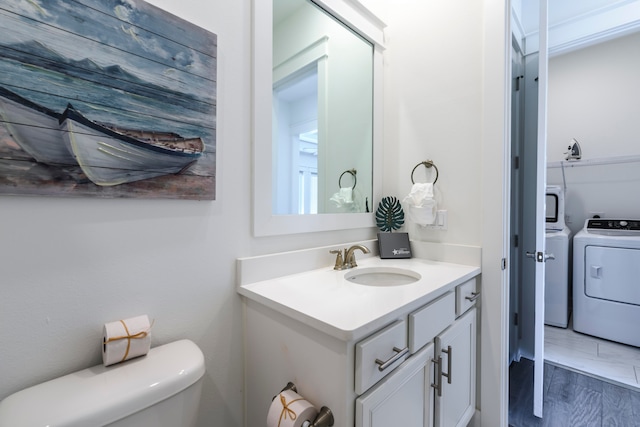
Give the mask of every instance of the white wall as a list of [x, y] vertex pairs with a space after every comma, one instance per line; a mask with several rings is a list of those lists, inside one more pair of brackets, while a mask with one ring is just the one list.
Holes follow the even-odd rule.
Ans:
[[[566, 185], [565, 209], [570, 221], [569, 226], [574, 233], [582, 228], [585, 219], [592, 213], [604, 213], [607, 217], [640, 218], [640, 199], [637, 195], [640, 182], [640, 119], [640, 85], [636, 83], [640, 70], [640, 56], [636, 54], [640, 45], [640, 32], [624, 37], [551, 58], [549, 65], [548, 134], [547, 157], [552, 167], [548, 168], [548, 184]], [[564, 159], [571, 138], [578, 140], [582, 150], [582, 160], [576, 163], [564, 163], [564, 178], [559, 162]], [[635, 159], [632, 163], [620, 163], [621, 158], [624, 162]]]
[[[506, 57], [510, 42], [508, 24], [510, 13], [508, 3], [500, 0], [428, 2], [413, 0], [390, 2], [386, 0], [365, 0], [364, 4], [371, 8], [388, 26], [385, 31], [384, 154], [384, 194], [403, 198], [411, 189], [411, 171], [417, 163], [430, 159], [434, 161], [440, 173], [435, 189], [440, 208], [448, 210], [448, 231], [435, 231], [408, 224], [406, 228], [413, 239], [434, 242], [482, 247], [482, 303], [479, 366], [481, 380], [479, 384], [478, 405], [482, 411], [481, 426], [492, 427], [506, 425], [507, 419], [507, 294], [505, 290], [508, 270], [500, 270], [501, 259], [507, 256], [507, 238], [503, 231], [508, 220], [508, 210], [503, 209], [508, 192], [504, 178], [508, 163], [509, 131], [506, 86], [510, 64]], [[415, 182], [422, 182], [434, 176], [417, 170]]]
[[640, 32], [562, 55], [550, 58], [549, 65], [548, 133], [547, 160], [551, 162], [562, 160], [572, 137], [578, 140], [583, 150], [583, 158], [588, 159], [618, 156], [640, 155], [640, 90], [638, 79], [640, 72]]
[[2, 266], [0, 293], [0, 398], [27, 386], [101, 362], [100, 344], [102, 323], [145, 313], [155, 320], [152, 335], [152, 346], [183, 338], [193, 339], [205, 352], [207, 373], [205, 378], [201, 425], [240, 426], [242, 421], [242, 344], [241, 305], [234, 288], [234, 259], [247, 251], [249, 227], [250, 138], [249, 111], [249, 0], [236, 2], [185, 0], [155, 0], [155, 4], [218, 34], [218, 152], [217, 201], [117, 200], [8, 197], [0, 197], [0, 258]]
[[[448, 231], [434, 231], [407, 223], [406, 229], [413, 239], [467, 245], [481, 246], [481, 203], [480, 161], [482, 130], [482, 2], [441, 2], [403, 1], [401, 6], [396, 3], [382, 0], [371, 0], [364, 2], [388, 24], [385, 31], [384, 108], [385, 112], [384, 133], [384, 196], [392, 195], [402, 199], [411, 191], [411, 171], [421, 161], [432, 160], [440, 172], [435, 188], [438, 208], [448, 210]], [[435, 175], [420, 165], [414, 176], [416, 182], [432, 181]]]
[[255, 239], [251, 238], [251, 179], [250, 36], [251, 8], [249, 0], [152, 0], [153, 4], [218, 34], [217, 201], [143, 200], [114, 200], [0, 196], [0, 399], [25, 387], [77, 370], [101, 363], [100, 345], [103, 323], [144, 313], [155, 319], [152, 347], [183, 338], [190, 338], [200, 346], [207, 357], [200, 426], [242, 426], [243, 360], [241, 300], [235, 291], [235, 259], [239, 257], [370, 238], [373, 232], [365, 230]]

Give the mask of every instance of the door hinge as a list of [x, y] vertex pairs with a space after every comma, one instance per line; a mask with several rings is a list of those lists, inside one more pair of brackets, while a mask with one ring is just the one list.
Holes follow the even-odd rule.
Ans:
[[514, 324], [516, 327], [518, 324], [518, 313], [514, 313], [513, 325]]
[[516, 233], [516, 235], [514, 235], [514, 247], [516, 247], [516, 249], [519, 245], [519, 237]]
[[506, 270], [507, 266], [507, 262], [506, 258], [502, 258], [501, 261], [501, 270]]
[[515, 170], [519, 169], [519, 156], [515, 156], [513, 159], [513, 167]]

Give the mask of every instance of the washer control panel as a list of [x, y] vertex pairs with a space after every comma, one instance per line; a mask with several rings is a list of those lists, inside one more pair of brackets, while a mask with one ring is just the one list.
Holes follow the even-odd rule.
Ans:
[[629, 220], [607, 219], [589, 219], [587, 225], [587, 229], [598, 230], [610, 230], [633, 231], [640, 231], [640, 220]]

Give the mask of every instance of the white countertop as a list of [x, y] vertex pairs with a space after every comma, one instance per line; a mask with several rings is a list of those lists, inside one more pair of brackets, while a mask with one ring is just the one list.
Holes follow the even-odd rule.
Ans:
[[[239, 286], [238, 292], [250, 300], [255, 301], [325, 333], [345, 341], [357, 340], [395, 320], [403, 313], [416, 309], [470, 279], [481, 273], [479, 267], [414, 258], [393, 260], [370, 257], [358, 260], [358, 267], [348, 270], [336, 271], [329, 267], [246, 284]], [[391, 286], [370, 286], [356, 284], [345, 280], [345, 274], [353, 273], [359, 269], [378, 266], [408, 269], [420, 274], [423, 278], [411, 284]]]

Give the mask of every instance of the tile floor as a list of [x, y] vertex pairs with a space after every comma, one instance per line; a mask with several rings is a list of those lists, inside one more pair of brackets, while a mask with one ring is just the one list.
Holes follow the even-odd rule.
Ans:
[[640, 425], [640, 391], [636, 391], [569, 370], [545, 363], [543, 391], [544, 389], [544, 418], [537, 418], [532, 414], [533, 400], [533, 362], [523, 358], [520, 362], [513, 362], [510, 368], [509, 407], [509, 427], [636, 427]]
[[617, 384], [629, 388], [640, 389], [640, 348], [617, 343], [574, 332], [570, 327], [565, 329], [545, 325], [545, 342], [544, 357], [546, 362], [554, 365], [563, 367]]

